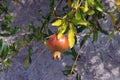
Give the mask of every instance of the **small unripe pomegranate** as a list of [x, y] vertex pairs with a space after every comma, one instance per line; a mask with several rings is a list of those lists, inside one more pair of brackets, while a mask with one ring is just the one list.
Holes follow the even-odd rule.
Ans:
[[52, 34], [46, 42], [46, 46], [47, 44], [48, 49], [54, 52], [53, 55], [53, 59], [56, 58], [58, 58], [60, 60], [61, 59], [60, 55], [62, 51], [63, 52], [68, 49], [69, 46], [68, 39], [65, 35], [62, 35], [58, 40], [57, 35], [58, 34], [53, 34], [53, 36]]

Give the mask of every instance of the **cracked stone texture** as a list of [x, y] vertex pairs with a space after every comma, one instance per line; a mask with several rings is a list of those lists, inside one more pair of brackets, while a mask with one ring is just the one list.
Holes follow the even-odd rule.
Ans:
[[[108, 38], [107, 36], [102, 34], [103, 33], [99, 33], [99, 37], [97, 42], [93, 43], [92, 42], [92, 37], [87, 41], [83, 49], [80, 51], [81, 59], [79, 62], [79, 68], [82, 80], [120, 80], [120, 37], [120, 33], [116, 33], [112, 41], [108, 42]], [[28, 50], [24, 49], [15, 57], [13, 61], [13, 65], [6, 70], [4, 72], [0, 73], [0, 80], [75, 80], [75, 75], [68, 77], [64, 76], [61, 71], [65, 69], [64, 66], [64, 65], [73, 63], [72, 59], [71, 61], [71, 56], [68, 56], [62, 55], [62, 59], [61, 61], [53, 60], [51, 58], [51, 52], [49, 52], [45, 46], [40, 42], [38, 42], [33, 44], [32, 57], [32, 64], [27, 68], [29, 69], [24, 69], [23, 65], [23, 61]], [[46, 14], [47, 13], [49, 12], [49, 3], [48, 5], [49, 0], [18, 0], [21, 2], [19, 3], [15, 3], [11, 0], [8, 0], [9, 11], [14, 17], [12, 25], [13, 26], [27, 27], [30, 21], [31, 22], [32, 22], [36, 25], [34, 26], [38, 26], [41, 24], [39, 20], [40, 20], [41, 17], [38, 12], [39, 9], [42, 9], [42, 12]], [[106, 19], [105, 21], [101, 20], [99, 20], [99, 22], [104, 29], [110, 30], [114, 27], [113, 26], [111, 23], [110, 17], [107, 15], [106, 14]], [[75, 46], [77, 51], [79, 52], [79, 42], [81, 41], [78, 41], [78, 44]], [[81, 35], [78, 35], [78, 40], [81, 40]], [[111, 0], [106, 0], [106, 4], [108, 2]], [[61, 12], [61, 10], [57, 10], [60, 12]]]

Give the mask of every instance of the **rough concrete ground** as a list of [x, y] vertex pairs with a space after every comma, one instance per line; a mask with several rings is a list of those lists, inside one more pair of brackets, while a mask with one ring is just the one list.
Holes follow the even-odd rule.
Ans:
[[[114, 39], [110, 42], [106, 39], [109, 38], [101, 33], [100, 32], [98, 41], [94, 43], [92, 43], [92, 38], [89, 39], [86, 43], [84, 47], [80, 53], [81, 55], [81, 59], [79, 63], [80, 64], [79, 66], [80, 72], [82, 76], [82, 80], [120, 80], [120, 38], [120, 34], [118, 33], [115, 34]], [[70, 64], [74, 61], [71, 60], [71, 56], [68, 56], [62, 55], [62, 60], [60, 61], [53, 61], [50, 56], [51, 56], [51, 52], [49, 52], [45, 46], [40, 42], [38, 43], [34, 43], [33, 47], [32, 58], [33, 62], [29, 67], [28, 69], [24, 69], [23, 65], [23, 61], [26, 53], [27, 52], [26, 49], [22, 50], [16, 57], [13, 61], [13, 65], [6, 70], [4, 72], [0, 73], [0, 80], [75, 80], [74, 76], [72, 77], [65, 77], [62, 73], [61, 71], [65, 69], [63, 64]], [[29, 22], [33, 22], [36, 26], [39, 26], [40, 25], [40, 21], [38, 21], [41, 17], [38, 12], [38, 11], [41, 7], [43, 13], [47, 13], [48, 10], [49, 12], [49, 8], [48, 1], [50, 0], [20, 0], [21, 3], [18, 4], [13, 2], [12, 0], [8, 0], [9, 2], [8, 4], [10, 13], [14, 15], [13, 25], [16, 26], [27, 27]], [[101, 19], [100, 22], [103, 27], [103, 28], [108, 29], [112, 28], [112, 25], [108, 15], [106, 22], [105, 20], [103, 23]], [[80, 44], [77, 44], [75, 48], [79, 50], [79, 47], [76, 47]]]

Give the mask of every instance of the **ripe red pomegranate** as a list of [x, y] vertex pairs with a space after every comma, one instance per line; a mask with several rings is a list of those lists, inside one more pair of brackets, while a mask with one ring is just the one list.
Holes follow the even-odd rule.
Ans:
[[58, 34], [53, 34], [53, 36], [52, 34], [46, 42], [46, 46], [47, 44], [48, 49], [54, 52], [53, 55], [53, 59], [56, 58], [58, 58], [60, 60], [61, 57], [60, 56], [61, 52], [63, 52], [68, 49], [69, 46], [68, 39], [65, 35], [62, 35], [58, 40], [57, 35]]

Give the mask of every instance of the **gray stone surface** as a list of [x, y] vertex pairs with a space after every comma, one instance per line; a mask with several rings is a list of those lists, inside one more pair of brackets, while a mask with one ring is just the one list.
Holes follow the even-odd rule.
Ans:
[[[81, 59], [79, 62], [79, 67], [80, 73], [82, 77], [82, 80], [120, 80], [120, 33], [116, 33], [112, 41], [108, 42], [108, 37], [100, 32], [98, 41], [94, 43], [92, 43], [92, 37], [87, 41], [83, 49], [80, 51]], [[33, 61], [31, 65], [30, 65], [28, 69], [24, 69], [23, 65], [23, 61], [28, 50], [24, 49], [15, 57], [13, 61], [13, 65], [6, 70], [4, 72], [0, 73], [0, 80], [75, 80], [75, 75], [74, 75], [71, 77], [65, 77], [62, 73], [61, 71], [65, 69], [64, 66], [64, 65], [73, 63], [72, 59], [71, 61], [71, 56], [68, 56], [62, 55], [62, 59], [61, 61], [53, 60], [51, 58], [51, 52], [49, 52], [45, 46], [40, 42], [38, 42], [33, 44], [32, 61]], [[39, 20], [41, 17], [37, 11], [41, 8], [43, 13], [47, 13], [49, 10], [48, 0], [18, 0], [21, 2], [19, 3], [15, 3], [11, 0], [7, 0], [10, 2], [8, 4], [10, 13], [15, 16], [14, 17], [13, 24], [11, 25], [23, 27], [27, 27], [29, 22], [33, 22], [36, 26], [39, 26], [41, 24]], [[113, 26], [111, 23], [109, 16], [107, 16], [107, 20], [103, 22], [103, 20], [101, 20], [99, 21], [103, 28], [104, 28], [110, 31]], [[78, 48], [79, 42], [78, 40], [78, 44], [76, 46], [76, 50], [79, 51], [79, 46]], [[78, 35], [79, 38], [77, 39], [81, 39], [81, 35]]]

